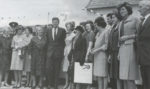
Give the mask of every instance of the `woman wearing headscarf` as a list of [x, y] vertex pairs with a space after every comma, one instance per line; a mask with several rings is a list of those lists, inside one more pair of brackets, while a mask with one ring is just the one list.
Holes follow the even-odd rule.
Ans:
[[73, 83], [74, 77], [74, 64], [75, 62], [79, 62], [81, 66], [82, 65], [83, 65], [85, 61], [86, 51], [86, 41], [84, 37], [83, 38], [82, 34], [84, 31], [84, 30], [81, 26], [77, 26], [71, 35], [74, 35], [74, 38], [73, 38], [71, 46], [71, 50], [68, 56], [69, 64], [68, 75], [69, 73], [69, 78], [71, 89], [75, 89], [74, 88], [76, 89], [77, 85], [78, 85], [80, 84], [75, 84]]

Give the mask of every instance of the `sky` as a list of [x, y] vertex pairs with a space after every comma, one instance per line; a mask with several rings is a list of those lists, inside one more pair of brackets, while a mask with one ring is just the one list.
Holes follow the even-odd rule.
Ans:
[[[23, 25], [31, 25], [42, 24], [46, 24], [51, 23], [51, 18], [54, 17], [58, 16], [63, 24], [64, 22], [68, 21], [70, 21], [74, 20], [78, 22], [84, 20], [87, 16], [86, 10], [84, 10], [86, 5], [88, 4], [89, 0], [0, 0], [0, 26], [7, 26], [9, 22], [13, 21], [17, 21], [19, 23]], [[48, 15], [49, 12], [49, 16]], [[49, 21], [48, 19], [49, 18]]]

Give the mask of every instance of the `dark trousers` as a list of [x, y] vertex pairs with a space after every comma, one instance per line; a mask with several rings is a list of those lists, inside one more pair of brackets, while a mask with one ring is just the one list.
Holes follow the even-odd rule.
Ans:
[[45, 65], [49, 67], [46, 67], [46, 80], [47, 86], [50, 86], [55, 88], [56, 89], [57, 89], [58, 85], [58, 80], [59, 82], [58, 78], [59, 79], [60, 68], [61, 66], [62, 58], [58, 57], [54, 55], [50, 58], [46, 60], [48, 60], [46, 64], [48, 65]]
[[113, 89], [117, 89], [117, 79], [113, 78], [110, 78], [110, 87]]
[[150, 89], [150, 66], [141, 66], [141, 71], [143, 82], [143, 89]]

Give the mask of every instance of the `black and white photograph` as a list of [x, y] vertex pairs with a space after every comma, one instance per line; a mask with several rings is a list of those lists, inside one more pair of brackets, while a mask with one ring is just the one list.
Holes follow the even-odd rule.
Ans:
[[150, 0], [0, 0], [0, 89], [150, 89]]

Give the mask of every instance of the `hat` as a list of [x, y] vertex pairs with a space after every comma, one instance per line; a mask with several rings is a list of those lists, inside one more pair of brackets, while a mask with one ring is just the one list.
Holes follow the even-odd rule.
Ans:
[[74, 29], [81, 32], [82, 34], [84, 31], [84, 30], [82, 26], [78, 26]]
[[10, 22], [9, 25], [10, 27], [14, 27], [18, 26], [18, 23], [16, 22]]

